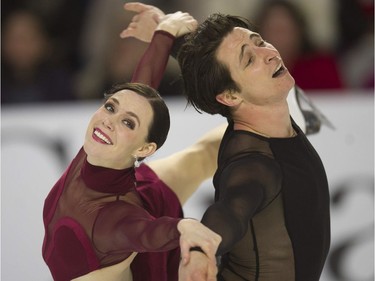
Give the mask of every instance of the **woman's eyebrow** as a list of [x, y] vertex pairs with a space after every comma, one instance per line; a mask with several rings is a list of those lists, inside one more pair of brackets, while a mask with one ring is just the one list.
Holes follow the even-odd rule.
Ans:
[[134, 112], [128, 111], [126, 113], [136, 119], [139, 125], [141, 125], [140, 118], [139, 120], [138, 114], [137, 116]]
[[[140, 120], [138, 116], [138, 115], [131, 111], [126, 111], [126, 115], [127, 114], [131, 116], [136, 119], [139, 125], [141, 124]], [[120, 103], [118, 99], [114, 97], [112, 97], [108, 100], [111, 100], [118, 105], [120, 105]]]
[[109, 100], [111, 100], [117, 104], [118, 105], [121, 103], [118, 101], [119, 100], [113, 97], [110, 97]]

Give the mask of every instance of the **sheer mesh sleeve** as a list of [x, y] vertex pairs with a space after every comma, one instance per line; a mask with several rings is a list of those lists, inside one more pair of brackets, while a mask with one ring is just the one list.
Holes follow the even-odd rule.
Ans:
[[220, 171], [220, 176], [214, 181], [219, 182], [219, 186], [216, 186], [216, 195], [217, 201], [207, 209], [202, 218], [202, 223], [217, 233], [221, 235], [222, 241], [216, 255], [222, 255], [231, 249], [235, 243], [241, 239], [245, 234], [250, 220], [259, 210], [263, 208], [268, 196], [268, 190], [274, 189], [279, 186], [279, 173], [274, 161], [266, 156], [253, 154], [238, 159], [227, 164], [225, 168]]
[[156, 219], [142, 208], [119, 201], [112, 203], [100, 212], [96, 221], [94, 228], [94, 234], [93, 241], [97, 248], [102, 252], [110, 253], [119, 252], [154, 252], [170, 250], [179, 246], [179, 234], [176, 228], [176, 218], [162, 217]]
[[169, 33], [164, 31], [159, 30], [155, 32], [152, 40], [149, 46], [145, 52], [137, 66], [132, 78], [132, 82], [137, 82], [146, 84], [156, 89], [159, 87], [161, 81], [166, 68], [170, 52], [172, 48], [175, 37]]

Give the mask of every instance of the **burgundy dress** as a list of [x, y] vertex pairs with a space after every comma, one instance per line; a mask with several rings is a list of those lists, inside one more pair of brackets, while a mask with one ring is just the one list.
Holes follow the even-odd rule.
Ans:
[[[153, 280], [177, 280], [179, 256], [179, 233], [177, 229], [177, 224], [182, 216], [182, 210], [177, 197], [153, 172], [148, 166], [143, 165], [136, 170], [132, 168], [117, 170], [94, 166], [87, 162], [87, 156], [82, 147], [65, 172], [52, 189], [45, 200], [43, 215], [45, 230], [45, 236], [43, 246], [43, 257], [56, 281], [70, 280], [98, 269], [118, 263], [129, 257], [132, 252], [140, 252], [132, 263], [133, 281]], [[157, 89], [166, 65], [174, 37], [165, 32], [158, 31], [135, 72], [132, 81], [145, 83]], [[137, 186], [134, 184], [137, 177]]]

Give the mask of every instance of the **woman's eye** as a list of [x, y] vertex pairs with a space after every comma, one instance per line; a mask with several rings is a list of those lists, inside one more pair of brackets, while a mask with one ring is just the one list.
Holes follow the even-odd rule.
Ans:
[[110, 103], [106, 103], [104, 106], [105, 109], [110, 112], [114, 112], [114, 108], [112, 104]]
[[131, 129], [134, 129], [135, 127], [135, 125], [133, 121], [128, 119], [124, 119], [126, 120], [123, 120], [123, 123], [128, 127]]

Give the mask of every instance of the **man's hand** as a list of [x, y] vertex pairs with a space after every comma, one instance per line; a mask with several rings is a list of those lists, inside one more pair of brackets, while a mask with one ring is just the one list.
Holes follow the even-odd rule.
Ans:
[[153, 34], [161, 19], [165, 16], [164, 12], [156, 7], [151, 5], [147, 5], [139, 2], [129, 2], [124, 5], [125, 10], [131, 11], [136, 13], [128, 27], [119, 34], [121, 38], [133, 37], [145, 42], [150, 42], [152, 38]]
[[198, 221], [193, 219], [183, 219], [178, 223], [177, 227], [180, 233], [180, 243], [182, 263], [183, 266], [188, 264], [190, 261], [190, 256], [194, 251], [190, 252], [191, 247], [200, 247], [208, 258], [208, 265], [210, 269], [210, 272], [214, 272], [216, 267], [216, 255], [217, 249], [221, 241], [221, 236], [217, 234], [208, 228]]
[[179, 281], [216, 281], [217, 271], [216, 263], [214, 267], [213, 267], [208, 258], [205, 254], [197, 251], [192, 251], [189, 263], [185, 265], [182, 262], [179, 267]]

